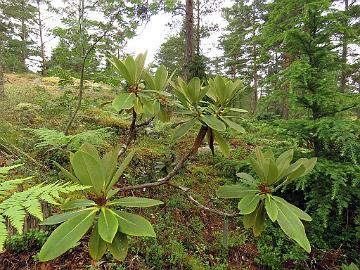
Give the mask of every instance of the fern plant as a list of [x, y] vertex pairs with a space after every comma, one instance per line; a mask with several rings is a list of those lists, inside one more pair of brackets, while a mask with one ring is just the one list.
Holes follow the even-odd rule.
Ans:
[[25, 220], [27, 213], [43, 221], [43, 214], [41, 208], [41, 200], [53, 204], [59, 204], [60, 194], [64, 192], [64, 194], [86, 189], [87, 188], [78, 184], [68, 183], [59, 183], [61, 182], [47, 184], [43, 183], [32, 187], [22, 192], [15, 192], [17, 185], [25, 183], [33, 177], [29, 177], [9, 180], [7, 175], [9, 171], [22, 165], [13, 165], [15, 166], [4, 167], [0, 168], [0, 250], [3, 250], [4, 243], [8, 236], [8, 233], [6, 225], [6, 219], [10, 220], [10, 224], [21, 234], [22, 233]]
[[37, 129], [27, 129], [30, 131], [39, 139], [39, 142], [35, 144], [35, 148], [51, 150], [67, 147], [66, 148], [71, 151], [77, 151], [83, 143], [90, 143], [94, 145], [104, 145], [105, 141], [112, 136], [112, 132], [107, 128], [100, 128], [102, 129], [84, 131], [84, 132], [73, 135], [64, 135], [64, 133], [56, 130], [52, 130], [45, 128], [41, 128]]
[[222, 198], [240, 198], [238, 206], [241, 215], [244, 215], [243, 222], [245, 228], [253, 228], [253, 232], [255, 236], [259, 236], [264, 229], [266, 214], [272, 222], [277, 222], [286, 235], [297, 242], [300, 246], [308, 252], [312, 251], [311, 250], [310, 244], [306, 236], [304, 226], [301, 220], [308, 221], [312, 220], [310, 216], [300, 209], [278, 196], [274, 195], [279, 189], [298, 178], [307, 174], [314, 168], [317, 158], [308, 159], [302, 158], [291, 164], [293, 157], [293, 150], [286, 151], [275, 159], [274, 155], [271, 150], [263, 154], [259, 147], [255, 149], [256, 159], [250, 157], [250, 163], [257, 175], [257, 179], [246, 173], [238, 173], [237, 175], [243, 184], [223, 186], [217, 191], [217, 195]]
[[150, 222], [141, 216], [125, 211], [125, 207], [149, 207], [162, 204], [161, 201], [151, 199], [135, 197], [126, 197], [118, 198], [114, 197], [119, 190], [112, 187], [118, 180], [133, 157], [134, 151], [127, 156], [119, 167], [117, 166], [118, 160], [118, 147], [105, 154], [101, 159], [96, 148], [92, 145], [88, 144], [84, 144], [76, 153], [70, 155], [70, 161], [75, 175], [74, 175], [56, 163], [66, 177], [76, 182], [90, 187], [85, 197], [81, 199], [67, 201], [62, 207], [66, 212], [48, 218], [41, 224], [48, 225], [61, 224], [50, 236], [42, 248], [39, 254], [40, 261], [46, 261], [54, 259], [76, 245], [77, 242], [91, 229], [92, 231], [89, 242], [89, 253], [94, 260], [100, 260], [108, 249], [116, 260], [124, 260], [127, 254], [128, 246], [128, 236], [145, 236], [156, 237], [155, 232]]

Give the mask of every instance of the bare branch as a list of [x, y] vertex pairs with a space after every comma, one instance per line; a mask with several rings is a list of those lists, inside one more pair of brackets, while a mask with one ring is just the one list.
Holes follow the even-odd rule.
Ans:
[[196, 206], [201, 209], [211, 212], [218, 215], [229, 217], [235, 217], [239, 215], [237, 214], [235, 214], [224, 212], [220, 210], [214, 209], [206, 206], [202, 204], [198, 201], [190, 194], [191, 190], [189, 188], [178, 185], [174, 183], [168, 182], [167, 184], [182, 191], [182, 192], [186, 194], [187, 198]]
[[[202, 142], [206, 134], [208, 127], [206, 126], [202, 126], [199, 131], [197, 136], [192, 147], [189, 151], [166, 176], [157, 180], [156, 182], [143, 184], [141, 185], [128, 186], [126, 187], [120, 188], [120, 191], [125, 191], [138, 189], [142, 189], [144, 188], [157, 186], [165, 184], [170, 181], [172, 177], [176, 175], [184, 166], [186, 162], [192, 155], [196, 153]], [[124, 151], [123, 149], [122, 155], [126, 150], [127, 146]], [[123, 147], [119, 150], [122, 151]], [[131, 139], [131, 136], [129, 136], [128, 141], [130, 137]], [[126, 145], [125, 143], [124, 146]]]
[[123, 144], [119, 151], [118, 156], [119, 157], [123, 155], [126, 151], [129, 146], [134, 138], [135, 138], [136, 134], [136, 125], [137, 115], [134, 109], [132, 111], [132, 122], [129, 130], [129, 134], [125, 143], [126, 144]]
[[142, 127], [147, 126], [153, 121], [155, 117], [153, 117], [148, 120], [144, 122], [137, 125], [136, 124], [136, 128], [138, 128]]
[[[194, 205], [203, 210], [222, 216], [230, 217], [234, 217], [238, 215], [225, 212], [205, 206], [195, 199], [190, 193], [191, 190], [188, 188], [169, 181], [184, 167], [186, 162], [190, 157], [196, 153], [202, 142], [207, 132], [208, 128], [207, 126], [202, 126], [200, 129], [192, 147], [189, 151], [166, 176], [157, 180], [157, 181], [143, 184], [121, 187], [118, 191], [129, 191], [156, 187], [160, 186], [165, 185], [181, 190]], [[123, 146], [120, 150], [119, 156], [125, 153], [125, 152], [135, 135], [136, 127], [141, 125], [136, 126], [136, 114], [133, 110], [133, 119], [128, 138], [127, 142]], [[153, 118], [146, 122], [151, 123]]]

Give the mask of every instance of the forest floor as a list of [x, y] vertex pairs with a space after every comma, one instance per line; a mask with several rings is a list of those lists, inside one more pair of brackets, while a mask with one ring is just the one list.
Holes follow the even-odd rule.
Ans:
[[[240, 218], [229, 219], [229, 237], [227, 250], [223, 244], [224, 217], [199, 209], [190, 203], [184, 194], [168, 187], [156, 188], [124, 193], [120, 195], [135, 195], [163, 200], [165, 205], [149, 210], [140, 210], [153, 224], [157, 235], [156, 239], [134, 237], [130, 241], [129, 253], [125, 262], [115, 262], [107, 255], [97, 265], [90, 260], [85, 241], [52, 262], [40, 263], [36, 256], [40, 246], [38, 241], [32, 240], [25, 243], [9, 242], [7, 251], [0, 254], [0, 269], [98, 269], [175, 269], [269, 269], [264, 266], [264, 255], [265, 249], [260, 248], [249, 231], [244, 231]], [[39, 139], [33, 131], [42, 128], [61, 131], [66, 124], [69, 115], [76, 101], [76, 86], [59, 86], [59, 80], [53, 77], [43, 78], [29, 74], [22, 75], [6, 74], [6, 99], [0, 102], [0, 166], [19, 160], [27, 166], [21, 173], [34, 176], [35, 181], [54, 181], [58, 179], [57, 171], [52, 164], [52, 159], [64, 165], [68, 162], [68, 149], [60, 149], [50, 146], [46, 147], [39, 145]], [[205, 205], [231, 212], [236, 211], [236, 202], [220, 200], [215, 195], [217, 188], [225, 183], [232, 183], [236, 182], [235, 173], [245, 165], [244, 160], [258, 144], [268, 144], [286, 146], [295, 146], [294, 141], [277, 138], [265, 127], [249, 129], [248, 135], [232, 133], [227, 137], [232, 146], [231, 157], [225, 158], [218, 153], [213, 157], [205, 144], [200, 150], [196, 157], [192, 158], [185, 168], [173, 181], [191, 188], [195, 198]], [[132, 146], [137, 153], [124, 180], [119, 186], [127, 184], [138, 184], [153, 181], [167, 172], [176, 158], [181, 156], [191, 146], [195, 131], [176, 142], [171, 139], [172, 124], [180, 119], [175, 118], [172, 123], [155, 123], [153, 127], [141, 130]], [[129, 117], [117, 115], [109, 105], [102, 105], [115, 97], [116, 93], [111, 87], [87, 81], [83, 105], [71, 131], [71, 135], [102, 128], [110, 134], [98, 144], [103, 150], [124, 140], [129, 123]], [[333, 269], [326, 267], [332, 265], [335, 269], [337, 254], [329, 255], [328, 261], [318, 262], [314, 269]], [[295, 267], [292, 258], [281, 261], [283, 269], [308, 269]], [[261, 135], [257, 134], [259, 129], [263, 130]], [[294, 245], [291, 241], [285, 240], [290, 245]], [[309, 257], [316, 257], [316, 252]]]

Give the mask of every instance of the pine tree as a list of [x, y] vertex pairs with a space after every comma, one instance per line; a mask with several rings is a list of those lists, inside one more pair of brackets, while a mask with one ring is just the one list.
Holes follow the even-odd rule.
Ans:
[[253, 98], [252, 99], [252, 110], [255, 112], [259, 93], [258, 92], [258, 87], [261, 79], [259, 75], [261, 67], [259, 62], [260, 54], [261, 41], [259, 38], [259, 32], [264, 22], [265, 8], [265, 1], [260, 0], [256, 0], [249, 3], [244, 0], [237, 0], [232, 6], [223, 10], [225, 19], [227, 20], [228, 24], [226, 28], [226, 34], [221, 37], [221, 47], [223, 48], [225, 57], [225, 65], [228, 69], [228, 74], [233, 78], [242, 77], [247, 83], [252, 85]]
[[0, 30], [1, 34], [0, 51], [2, 54], [3, 59], [2, 60], [4, 69], [14, 71], [26, 71], [28, 70], [26, 62], [28, 60], [33, 56], [37, 55], [35, 43], [34, 39], [35, 29], [34, 27], [36, 18], [36, 8], [30, 0], [21, 0], [17, 1], [13, 0], [4, 0], [0, 2], [0, 18], [1, 26]]

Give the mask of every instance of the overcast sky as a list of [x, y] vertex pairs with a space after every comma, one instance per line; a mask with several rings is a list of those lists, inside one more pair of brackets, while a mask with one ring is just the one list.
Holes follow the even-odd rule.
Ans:
[[[126, 50], [131, 53], [135, 53], [135, 54], [143, 52], [148, 51], [148, 56], [147, 63], [154, 61], [154, 56], [162, 43], [165, 42], [167, 37], [174, 34], [174, 29], [171, 29], [166, 25], [173, 20], [172, 15], [168, 14], [159, 14], [152, 17], [149, 23], [145, 26], [139, 28], [137, 36], [129, 41], [126, 47]], [[213, 13], [203, 20], [205, 24], [210, 21], [218, 24], [220, 28], [220, 31], [216, 31], [212, 33], [210, 37], [202, 40], [201, 46], [202, 54], [203, 52], [206, 56], [213, 57], [221, 54], [221, 52], [218, 48], [217, 50], [218, 40], [222, 33], [221, 29], [223, 29], [226, 25], [226, 21], [222, 18], [221, 14], [221, 10]], [[221, 8], [226, 7], [231, 5], [232, 0], [224, 0], [219, 2]]]

